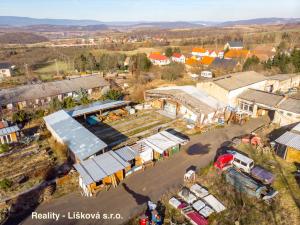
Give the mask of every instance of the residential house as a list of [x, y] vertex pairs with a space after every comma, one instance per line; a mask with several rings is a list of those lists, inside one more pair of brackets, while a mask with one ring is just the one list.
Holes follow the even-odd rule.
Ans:
[[236, 60], [232, 59], [214, 58], [216, 59], [210, 64], [209, 68], [213, 70], [224, 71], [234, 71], [234, 70], [238, 64], [238, 62]]
[[275, 148], [276, 154], [287, 161], [293, 163], [300, 163], [300, 124], [299, 122], [296, 126], [289, 131], [287, 131], [282, 135], [275, 140], [276, 145]]
[[19, 141], [20, 135], [20, 130], [18, 126], [16, 125], [10, 125], [5, 121], [0, 121], [0, 144], [8, 144]]
[[12, 70], [13, 66], [9, 63], [0, 63], [0, 79], [8, 77], [11, 77], [12, 75]]
[[47, 82], [43, 83], [18, 86], [13, 88], [3, 89], [0, 90], [0, 105], [2, 109], [6, 109], [11, 110], [15, 108], [20, 109], [28, 107], [32, 107], [47, 106], [52, 99], [56, 98], [61, 101], [67, 97], [73, 97], [77, 96], [77, 92], [83, 89], [90, 95], [94, 93], [100, 93], [105, 90], [109, 90], [110, 84], [105, 79], [100, 76], [96, 75], [86, 76], [77, 78], [58, 81]]
[[203, 56], [205, 57], [202, 57], [201, 61], [200, 61], [202, 65], [208, 67], [210, 64], [211, 66], [211, 63], [216, 59], [213, 57], [207, 56]]
[[185, 63], [185, 56], [183, 54], [179, 53], [173, 53], [172, 57], [171, 58], [173, 62], [181, 63]]
[[243, 42], [241, 41], [230, 41], [226, 43], [224, 47], [224, 50], [228, 49], [231, 50], [236, 50], [243, 49]]
[[224, 56], [225, 59], [245, 59], [249, 57], [250, 55], [250, 51], [245, 49], [232, 49], [228, 51], [227, 51]]
[[222, 115], [224, 111], [225, 105], [213, 97], [209, 96], [208, 94], [201, 90], [193, 86], [171, 86], [167, 87], [163, 87], [145, 91], [145, 100], [151, 104], [153, 108], [156, 108], [161, 110], [172, 117], [181, 117], [189, 123], [194, 123], [200, 125], [204, 125], [216, 122]]
[[198, 57], [210, 56], [209, 55], [209, 51], [203, 48], [196, 47], [192, 49], [192, 55]]
[[170, 59], [164, 55], [162, 55], [159, 53], [152, 53], [148, 56], [149, 60], [153, 63], [151, 64], [162, 66], [170, 64]]
[[273, 45], [269, 45], [265, 44], [263, 45], [259, 45], [254, 48], [251, 52], [250, 57], [255, 55], [256, 56], [261, 60], [259, 61], [267, 61], [269, 59], [273, 59], [276, 53], [276, 49]]

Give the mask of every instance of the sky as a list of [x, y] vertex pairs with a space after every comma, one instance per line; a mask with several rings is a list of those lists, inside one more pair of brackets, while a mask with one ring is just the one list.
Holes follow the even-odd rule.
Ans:
[[37, 18], [79, 19], [89, 19], [103, 21], [107, 22], [112, 21], [222, 21], [272, 17], [295, 18], [300, 18], [300, 0], [0, 0], [0, 16], [21, 16]]

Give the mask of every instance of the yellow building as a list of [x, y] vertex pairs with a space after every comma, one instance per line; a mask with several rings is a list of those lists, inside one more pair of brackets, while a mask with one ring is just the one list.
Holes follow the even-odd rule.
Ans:
[[283, 158], [284, 159], [289, 162], [295, 162], [300, 163], [300, 123], [297, 125], [290, 131], [285, 132], [285, 133], [275, 140], [276, 144], [276, 154]]

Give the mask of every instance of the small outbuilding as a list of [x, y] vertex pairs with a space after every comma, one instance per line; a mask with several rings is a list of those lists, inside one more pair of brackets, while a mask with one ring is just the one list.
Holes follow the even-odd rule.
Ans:
[[126, 171], [130, 170], [130, 164], [121, 158], [119, 155], [112, 151], [107, 152], [102, 154], [81, 162], [74, 165], [75, 169], [79, 172], [79, 184], [83, 191], [86, 196], [91, 196], [98, 191], [103, 189], [108, 186], [117, 186], [120, 181], [124, 179]]

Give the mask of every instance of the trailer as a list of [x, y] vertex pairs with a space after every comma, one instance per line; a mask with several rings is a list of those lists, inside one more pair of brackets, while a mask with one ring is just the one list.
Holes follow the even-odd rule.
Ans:
[[237, 191], [246, 193], [251, 196], [255, 197], [258, 199], [269, 200], [276, 196], [279, 193], [272, 188], [258, 182], [249, 176], [238, 171], [234, 168], [232, 167], [227, 170], [225, 174], [226, 180], [229, 183], [234, 186]]

